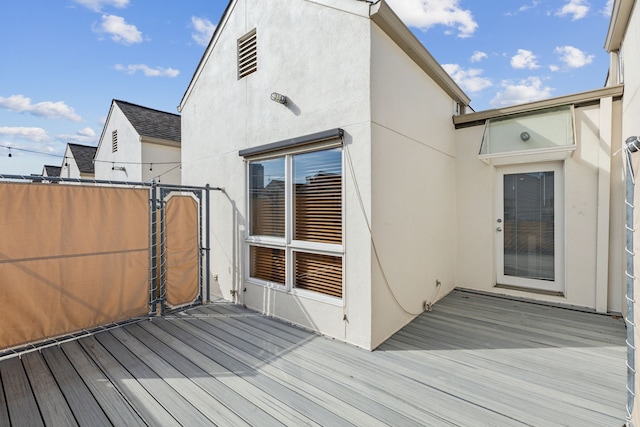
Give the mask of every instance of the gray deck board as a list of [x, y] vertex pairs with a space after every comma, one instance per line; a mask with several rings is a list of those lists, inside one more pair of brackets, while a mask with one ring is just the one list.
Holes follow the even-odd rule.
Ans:
[[139, 426], [144, 426], [146, 425], [137, 413], [115, 387], [111, 386], [107, 378], [99, 368], [82, 349], [77, 342], [74, 341], [62, 344], [61, 348], [85, 383], [92, 393], [96, 400], [112, 423], [116, 425]]
[[272, 394], [280, 400], [289, 404], [316, 423], [322, 425], [353, 425], [348, 421], [333, 413], [334, 407], [325, 407], [322, 401], [318, 401], [318, 397], [304, 391], [299, 393], [300, 387], [307, 388], [304, 384], [295, 384], [290, 377], [274, 368], [269, 368], [269, 364], [258, 358], [245, 354], [232, 346], [212, 335], [210, 330], [201, 320], [195, 319], [191, 320], [182, 320], [162, 325], [165, 327], [172, 326], [180, 329], [184, 332], [190, 333], [205, 341], [208, 346], [208, 352], [216, 352], [216, 359], [224, 366], [236, 373], [244, 376], [263, 390]]
[[215, 419], [220, 419], [220, 423], [225, 425], [258, 424], [265, 426], [275, 426], [282, 425], [267, 413], [255, 407], [241, 395], [213, 377], [166, 344], [162, 340], [148, 332], [147, 328], [152, 329], [149, 321], [146, 329], [138, 325], [129, 325], [125, 330], [169, 363], [186, 378], [188, 378], [208, 394], [215, 400], [207, 403], [205, 410], [209, 407], [216, 410]]
[[43, 356], [56, 381], [67, 401], [79, 425], [96, 426], [111, 426], [109, 419], [94, 398], [86, 384], [82, 380], [73, 366], [59, 347], [49, 347], [42, 351]]
[[[96, 334], [97, 340], [129, 371], [158, 402], [181, 424], [192, 425], [210, 425], [214, 423], [200, 412], [183, 396], [169, 384], [165, 380], [162, 376], [153, 371], [143, 360], [152, 357], [151, 352], [147, 350], [140, 353], [131, 350], [132, 345], [126, 337], [117, 338], [110, 333]], [[172, 371], [171, 366], [166, 366], [167, 371]]]
[[4, 389], [1, 385], [2, 385], [2, 376], [0, 370], [0, 426], [8, 426], [11, 424], [10, 421]]
[[20, 361], [16, 359], [9, 359], [0, 366], [0, 374], [2, 378], [10, 421], [13, 426], [39, 426], [44, 424], [40, 415], [36, 400], [33, 394], [26, 374]]
[[[174, 326], [172, 322], [164, 322], [160, 324], [153, 322], [156, 327], [152, 332], [175, 349], [180, 349], [182, 354], [209, 374], [246, 397], [255, 405], [283, 423], [289, 425], [305, 425], [314, 424], [311, 420], [285, 402], [278, 399], [280, 387], [274, 387], [267, 381], [256, 380], [256, 376], [247, 374], [248, 370], [243, 366], [228, 358], [209, 343]], [[146, 322], [142, 324], [145, 329], [149, 328]], [[227, 367], [220, 363], [224, 363]]]
[[626, 396], [626, 358], [624, 322], [618, 318], [456, 290], [371, 352], [336, 341], [237, 305], [219, 301], [164, 317], [145, 320], [21, 356], [0, 360], [0, 426], [41, 425], [107, 425], [124, 426], [133, 425], [172, 426], [184, 425], [330, 426], [357, 425], [498, 427], [523, 426], [623, 426]]
[[80, 341], [80, 344], [83, 348], [101, 368], [106, 374], [113, 386], [121, 392], [141, 416], [150, 425], [157, 426], [176, 427], [181, 425], [173, 417], [144, 387], [129, 371], [124, 368], [120, 362], [116, 359], [93, 337], [88, 337]]
[[40, 352], [34, 352], [23, 355], [22, 362], [28, 377], [45, 425], [78, 426], [72, 411], [62, 393], [58, 388], [55, 379], [51, 373]]

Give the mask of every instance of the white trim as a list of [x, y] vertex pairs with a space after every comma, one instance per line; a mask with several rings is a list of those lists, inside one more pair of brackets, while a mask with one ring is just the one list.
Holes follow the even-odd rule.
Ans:
[[[245, 224], [244, 253], [245, 265], [243, 269], [247, 283], [263, 286], [268, 288], [298, 296], [344, 307], [345, 295], [345, 268], [344, 264], [345, 213], [345, 150], [342, 143], [342, 138], [335, 140], [325, 141], [296, 148], [270, 153], [245, 160]], [[341, 185], [342, 207], [342, 244], [335, 244], [297, 240], [293, 240], [293, 217], [294, 213], [293, 188], [294, 177], [293, 160], [294, 155], [333, 149], [341, 147], [341, 171], [342, 181]], [[250, 163], [263, 160], [267, 160], [284, 157], [285, 195], [285, 234], [284, 238], [272, 236], [251, 236], [249, 182], [251, 182], [250, 171]], [[295, 288], [294, 284], [295, 280], [293, 257], [294, 252], [312, 253], [338, 257], [342, 258], [342, 298], [338, 298], [312, 291]], [[285, 251], [285, 284], [280, 284], [251, 277], [250, 266], [250, 246], [268, 247]]]
[[[565, 218], [564, 214], [565, 194], [564, 163], [555, 162], [501, 167], [496, 170], [495, 215], [496, 220], [493, 225], [495, 229], [496, 284], [514, 286], [524, 288], [529, 288], [533, 291], [565, 292], [565, 276], [566, 272], [565, 263]], [[554, 172], [554, 281], [531, 279], [504, 275], [504, 231], [498, 231], [498, 227], [504, 229], [504, 212], [503, 208], [504, 198], [504, 175], [519, 173], [544, 172], [549, 171]], [[497, 222], [499, 218], [501, 222]]]
[[571, 156], [576, 149], [576, 143], [570, 145], [546, 148], [527, 150], [478, 155], [478, 159], [483, 161], [488, 164], [498, 166], [514, 164], [563, 160]]

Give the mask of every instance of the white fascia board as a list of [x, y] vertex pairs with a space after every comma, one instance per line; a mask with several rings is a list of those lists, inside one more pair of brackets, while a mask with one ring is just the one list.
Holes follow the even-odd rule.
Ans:
[[610, 53], [619, 50], [626, 31], [627, 27], [635, 1], [636, 0], [616, 0], [613, 5], [610, 22], [604, 46], [605, 50]]

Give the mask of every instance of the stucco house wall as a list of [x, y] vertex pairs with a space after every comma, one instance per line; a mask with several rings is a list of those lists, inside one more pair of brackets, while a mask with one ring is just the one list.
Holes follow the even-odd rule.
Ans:
[[[106, 180], [142, 182], [142, 153], [139, 142], [140, 137], [131, 124], [120, 109], [117, 104], [113, 103], [103, 131], [96, 154], [95, 171], [97, 179]], [[112, 152], [112, 132], [117, 129], [118, 146], [117, 151]]]
[[[326, 334], [367, 348], [371, 346], [370, 240], [362, 207], [370, 217], [370, 132], [369, 67], [370, 34], [369, 5], [356, 2], [287, 0], [278, 2], [234, 1], [219, 26], [181, 105], [183, 125], [183, 164], [182, 182], [189, 185], [209, 184], [225, 188], [223, 192], [212, 194], [211, 228], [213, 292], [224, 297]], [[247, 217], [247, 166], [239, 150], [319, 132], [335, 128], [344, 129], [343, 171], [344, 213], [344, 295], [340, 304], [328, 303], [320, 298], [306, 297], [247, 281], [247, 248], [245, 244]], [[258, 71], [238, 81], [236, 61], [237, 40], [256, 27], [258, 46]], [[272, 91], [288, 96], [288, 105], [277, 104], [269, 98]], [[362, 195], [362, 205], [358, 200], [358, 194]]]
[[457, 271], [458, 286], [478, 290], [593, 309], [602, 312], [621, 312], [623, 302], [619, 268], [623, 255], [619, 247], [622, 240], [623, 226], [620, 207], [624, 190], [621, 180], [622, 158], [613, 154], [620, 148], [620, 121], [616, 118], [620, 111], [621, 100], [604, 95], [600, 100], [575, 107], [575, 127], [576, 149], [567, 159], [551, 162], [563, 165], [564, 189], [564, 252], [565, 264], [564, 279], [565, 287], [562, 296], [496, 287], [496, 219], [501, 216], [496, 210], [496, 179], [499, 166], [488, 164], [478, 158], [485, 123], [456, 130], [457, 161], [456, 170], [457, 179], [458, 233]]
[[372, 139], [372, 214], [372, 238], [375, 245], [372, 258], [373, 344], [378, 345], [424, 310], [455, 287], [456, 283], [456, 151], [454, 128], [452, 121], [454, 101], [377, 25], [372, 25], [371, 79]]
[[[147, 182], [153, 180], [167, 184], [180, 184], [181, 178], [180, 118], [176, 115], [121, 101], [113, 100], [110, 109], [98, 146], [95, 163], [96, 179], [105, 180], [140, 182]], [[112, 138], [113, 130], [117, 131], [117, 150], [113, 151]], [[129, 115], [121, 108], [120, 104], [127, 109]]]

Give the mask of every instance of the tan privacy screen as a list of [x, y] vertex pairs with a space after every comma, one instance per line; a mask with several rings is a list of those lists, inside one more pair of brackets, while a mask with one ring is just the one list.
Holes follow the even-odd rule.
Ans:
[[169, 199], [166, 208], [166, 235], [167, 257], [167, 304], [175, 307], [193, 302], [198, 295], [198, 278], [199, 274], [198, 265], [199, 252], [198, 231], [198, 204], [191, 196], [174, 196]]
[[148, 190], [120, 189], [71, 185], [52, 185], [1, 183], [0, 188], [0, 308], [0, 348], [8, 347], [148, 314], [149, 240]]

